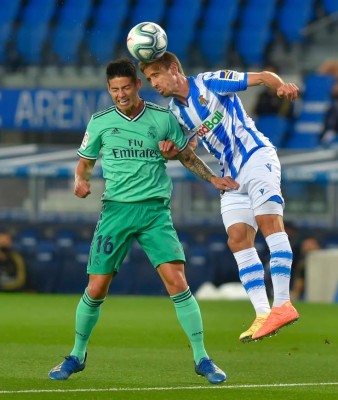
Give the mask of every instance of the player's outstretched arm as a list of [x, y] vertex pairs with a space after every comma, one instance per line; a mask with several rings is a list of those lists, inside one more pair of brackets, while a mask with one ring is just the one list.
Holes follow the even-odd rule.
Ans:
[[264, 71], [260, 72], [248, 72], [248, 86], [264, 85], [268, 87], [276, 90], [276, 95], [279, 97], [284, 97], [291, 101], [295, 100], [298, 96], [299, 92], [299, 88], [293, 83], [284, 82], [281, 77], [274, 73], [269, 71]]
[[228, 176], [223, 178], [216, 175], [209, 166], [208, 166], [194, 153], [192, 149], [188, 145], [184, 150], [177, 154], [177, 159], [189, 170], [195, 175], [213, 184], [217, 189], [226, 191], [232, 189], [238, 190], [239, 184], [235, 180]]
[[91, 193], [90, 188], [90, 183], [89, 181], [92, 174], [92, 171], [96, 161], [86, 159], [81, 157], [80, 158], [75, 171], [74, 188], [74, 193], [77, 197], [84, 198], [88, 196]]

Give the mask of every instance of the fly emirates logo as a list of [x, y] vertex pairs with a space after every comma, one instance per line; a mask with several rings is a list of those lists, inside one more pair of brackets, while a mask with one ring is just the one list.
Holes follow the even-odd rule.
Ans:
[[194, 131], [197, 135], [202, 137], [203, 136], [208, 133], [212, 130], [219, 124], [223, 117], [223, 115], [220, 111], [216, 111], [215, 113], [211, 115], [206, 119], [204, 120], [202, 124], [194, 129]]

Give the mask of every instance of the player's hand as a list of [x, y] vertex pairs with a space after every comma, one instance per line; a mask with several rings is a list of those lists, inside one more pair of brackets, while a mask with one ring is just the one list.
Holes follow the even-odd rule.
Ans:
[[293, 83], [284, 83], [278, 88], [276, 93], [278, 97], [282, 98], [283, 97], [284, 97], [291, 101], [295, 100], [298, 96], [299, 92], [299, 88]]
[[90, 188], [91, 186], [89, 181], [76, 179], [74, 185], [74, 193], [77, 197], [84, 198], [85, 198], [91, 193]]
[[238, 189], [240, 185], [232, 178], [230, 176], [222, 177], [218, 177], [214, 176], [211, 178], [211, 182], [215, 187], [216, 188], [223, 191], [236, 190]]
[[179, 148], [177, 147], [173, 141], [169, 140], [164, 140], [166, 141], [160, 141], [159, 144], [159, 148], [163, 157], [167, 159], [173, 159], [176, 157], [179, 152]]

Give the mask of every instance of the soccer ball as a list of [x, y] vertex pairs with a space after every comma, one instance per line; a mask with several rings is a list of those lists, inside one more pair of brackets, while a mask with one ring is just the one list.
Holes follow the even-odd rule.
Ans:
[[142, 22], [133, 27], [130, 31], [127, 37], [127, 45], [128, 49], [132, 56], [139, 60], [147, 63], [153, 61], [157, 59], [163, 55], [167, 48], [167, 36], [164, 30], [158, 25], [152, 22]]

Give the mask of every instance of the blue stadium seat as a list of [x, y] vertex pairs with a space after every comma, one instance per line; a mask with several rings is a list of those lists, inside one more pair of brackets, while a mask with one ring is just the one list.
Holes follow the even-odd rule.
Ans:
[[240, 16], [240, 21], [241, 29], [247, 29], [251, 30], [255, 29], [259, 29], [270, 26], [275, 16], [276, 12], [276, 1], [272, 0], [256, 0], [247, 3], [241, 11]]
[[77, 24], [73, 26], [66, 26], [58, 25], [52, 33], [51, 40], [52, 48], [55, 53], [58, 57], [60, 64], [65, 65], [71, 65], [76, 64], [78, 55], [79, 47], [84, 36], [84, 28], [81, 24]]
[[217, 64], [221, 62], [225, 62], [226, 57], [229, 46], [232, 39], [233, 31], [232, 27], [236, 19], [238, 10], [238, 1], [230, 0], [214, 0], [209, 2], [204, 14], [202, 29], [197, 31], [197, 43], [199, 43], [202, 55], [205, 59], [206, 64], [211, 65]]
[[[126, 295], [135, 294], [136, 291], [135, 286], [137, 286], [137, 282], [136, 282], [138, 270], [138, 263], [132, 263], [130, 255], [129, 253], [126, 258], [122, 264], [119, 271], [117, 275], [114, 279], [110, 287], [109, 292], [110, 294], [121, 295]], [[157, 286], [161, 286], [160, 282]]]
[[305, 90], [304, 88], [303, 99], [305, 101], [330, 101], [331, 97], [331, 92], [335, 81], [333, 77], [329, 75], [313, 74], [308, 74], [305, 78], [304, 82]]
[[179, 0], [174, 0], [170, 8], [167, 10], [165, 28], [168, 38], [168, 50], [176, 54], [184, 65], [188, 55], [187, 53], [191, 44], [192, 44], [194, 37], [196, 24], [200, 15], [201, 7], [201, 0], [189, 0], [182, 2]]
[[[88, 45], [88, 48], [92, 56], [98, 64], [105, 64], [113, 58], [118, 44], [121, 37], [121, 29], [126, 18], [128, 10], [128, 6], [127, 2], [123, 2], [110, 0], [110, 2], [107, 1], [101, 2], [99, 6], [93, 11], [93, 27], [87, 34], [86, 41]], [[114, 7], [114, 23], [112, 23], [111, 10]]]
[[320, 143], [320, 135], [322, 131], [326, 111], [331, 99], [331, 92], [334, 82], [334, 78], [326, 75], [310, 74], [305, 77], [302, 107], [300, 115], [294, 125], [292, 134], [286, 145], [287, 148], [307, 149], [316, 148]]
[[[107, 0], [101, 2], [98, 7], [95, 8], [92, 15], [93, 19], [93, 24], [97, 29], [101, 28], [114, 30], [118, 30], [121, 26], [125, 20], [128, 15], [129, 10], [128, 6], [128, 2], [122, 2], [119, 0]], [[112, 22], [111, 10], [114, 9], [114, 18]]]
[[162, 20], [166, 9], [166, 0], [138, 0], [134, 6], [130, 10], [130, 16], [129, 14], [130, 22], [131, 27], [141, 22], [150, 21], [148, 22], [153, 22], [157, 23], [161, 25]]
[[257, 129], [270, 139], [271, 142], [277, 147], [283, 147], [283, 145], [290, 127], [290, 122], [287, 118], [279, 116], [271, 115], [261, 115], [256, 121], [256, 125]]
[[28, 64], [40, 64], [42, 61], [42, 53], [43, 47], [47, 40], [49, 31], [49, 26], [43, 22], [34, 24], [34, 29], [32, 25], [23, 24], [19, 27], [18, 31], [16, 44], [18, 53], [20, 54], [24, 62]]
[[74, 27], [81, 24], [85, 25], [90, 16], [92, 9], [92, 0], [67, 0], [61, 8], [58, 14], [58, 24], [63, 25], [68, 27], [72, 26]]
[[48, 1], [44, 0], [30, 0], [29, 2], [23, 10], [22, 15], [22, 23], [26, 25], [33, 26], [36, 24], [47, 23], [51, 20], [56, 8], [56, 0], [50, 0]]
[[218, 286], [224, 283], [231, 282], [239, 282], [239, 277], [237, 264], [233, 255], [227, 244], [227, 236], [225, 231], [224, 234], [212, 234], [208, 236], [207, 241], [208, 250], [209, 256], [209, 265], [210, 273], [212, 274], [209, 280]]
[[[132, 285], [130, 289], [132, 294], [141, 295], [166, 295], [166, 290], [158, 274], [152, 265], [149, 259], [141, 247], [135, 239], [131, 249], [129, 265], [124, 266], [125, 271], [124, 272], [130, 275], [133, 270], [133, 273], [131, 278]], [[118, 281], [116, 281], [115, 285], [118, 285]], [[123, 273], [121, 270], [121, 275]]]
[[90, 53], [93, 58], [97, 64], [105, 64], [112, 60], [116, 51], [120, 36], [120, 31], [113, 28], [92, 28], [87, 37], [87, 42]]
[[21, 4], [21, 0], [1, 0], [0, 24], [1, 25], [4, 23], [10, 22], [13, 23], [20, 9]]
[[75, 251], [76, 243], [77, 243], [79, 239], [77, 233], [73, 230], [68, 229], [64, 229], [62, 228], [55, 232], [53, 236], [53, 240], [56, 247], [57, 251], [62, 257], [67, 256], [69, 254], [73, 255]]
[[323, 0], [322, 2], [324, 9], [327, 12], [325, 13], [332, 14], [338, 12], [338, 0]]
[[21, 0], [4, 0], [1, 2], [0, 21], [0, 62], [4, 62], [6, 57], [5, 52], [7, 43], [11, 39], [13, 31], [13, 25], [14, 21], [17, 16], [20, 6]]
[[18, 248], [24, 255], [25, 257], [28, 255], [35, 255], [37, 246], [39, 242], [39, 241], [43, 240], [43, 235], [40, 229], [33, 227], [27, 227], [19, 231], [15, 237], [15, 241]]
[[265, 57], [265, 52], [269, 43], [272, 41], [273, 33], [271, 26], [276, 13], [276, 1], [256, 0], [253, 2], [247, 2], [242, 8], [240, 12], [239, 21], [240, 25], [235, 38], [236, 48], [242, 60], [247, 67], [254, 65], [260, 66], [264, 63]]
[[253, 31], [249, 30], [239, 30], [235, 40], [236, 44], [236, 48], [245, 65], [248, 66], [256, 65], [259, 66], [264, 64], [265, 57], [265, 53], [267, 46], [271, 39], [271, 35], [269, 27], [265, 27], [265, 29], [257, 30]]
[[204, 243], [196, 243], [189, 247], [189, 256], [187, 256], [186, 265], [185, 269], [187, 278], [190, 288], [193, 293], [205, 282], [211, 280], [212, 275], [212, 271], [210, 267], [209, 259], [208, 246]]
[[0, 25], [0, 62], [4, 62], [6, 57], [5, 50], [6, 50], [6, 46], [8, 42], [12, 36], [12, 31], [13, 27], [12, 22], [5, 22]]
[[285, 146], [285, 148], [292, 149], [305, 150], [314, 149], [319, 146], [319, 135], [315, 133], [301, 133], [293, 132], [290, 137]]
[[54, 243], [48, 240], [40, 240], [36, 248], [35, 261], [28, 265], [27, 266], [27, 285], [29, 289], [36, 291], [39, 293], [55, 293], [58, 279], [59, 277], [59, 265], [56, 254]]
[[179, 230], [177, 231], [178, 237], [182, 245], [184, 250], [186, 253], [189, 252], [189, 248], [194, 244], [194, 239], [192, 235], [188, 232], [184, 232], [184, 231]]
[[57, 293], [82, 293], [86, 287], [88, 282], [87, 267], [88, 260], [90, 251], [90, 247], [91, 243], [89, 240], [77, 240], [74, 246], [74, 257], [68, 257], [68, 259], [64, 261], [62, 270], [60, 271], [56, 289]]
[[303, 36], [302, 31], [305, 26], [311, 21], [314, 16], [314, 0], [284, 0], [278, 14], [278, 22], [279, 28], [286, 40], [290, 43], [298, 43], [303, 41]]

